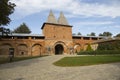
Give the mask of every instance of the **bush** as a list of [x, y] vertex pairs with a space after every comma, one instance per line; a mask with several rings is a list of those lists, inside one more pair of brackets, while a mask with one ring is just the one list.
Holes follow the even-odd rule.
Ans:
[[90, 44], [88, 44], [86, 51], [93, 51], [93, 50]]
[[97, 51], [98, 50], [120, 50], [120, 40], [115, 40], [117, 41], [112, 41], [101, 43], [99, 43]]
[[77, 54], [79, 55], [113, 55], [120, 54], [120, 50], [97, 50], [95, 51], [82, 51]]

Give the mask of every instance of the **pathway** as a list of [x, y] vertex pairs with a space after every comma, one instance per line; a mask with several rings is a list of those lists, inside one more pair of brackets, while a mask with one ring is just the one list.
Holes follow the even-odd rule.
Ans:
[[65, 55], [53, 55], [55, 56], [50, 56], [39, 58], [28, 60], [11, 63], [5, 64], [0, 65], [0, 80], [120, 80], [120, 63], [103, 64], [99, 65], [86, 66], [74, 67], [62, 67], [54, 66], [52, 63], [62, 58], [63, 57], [65, 57]]

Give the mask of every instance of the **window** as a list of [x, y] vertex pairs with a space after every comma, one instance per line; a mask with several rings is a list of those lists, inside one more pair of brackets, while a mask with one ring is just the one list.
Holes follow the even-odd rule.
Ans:
[[92, 38], [92, 40], [97, 40], [97, 38]]
[[90, 37], [83, 37], [84, 40], [90, 40]]
[[21, 55], [24, 55], [24, 52], [21, 52]]

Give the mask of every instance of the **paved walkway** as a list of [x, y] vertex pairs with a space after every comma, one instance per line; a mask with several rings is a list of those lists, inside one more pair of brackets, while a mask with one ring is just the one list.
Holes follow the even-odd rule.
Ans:
[[79, 67], [61, 67], [55, 66], [52, 64], [55, 60], [56, 61], [65, 56], [66, 55], [53, 55], [55, 56], [50, 56], [34, 59], [28, 60], [17, 62], [11, 63], [0, 65], [0, 80], [120, 80], [120, 63], [103, 64], [101, 65], [83, 66]]

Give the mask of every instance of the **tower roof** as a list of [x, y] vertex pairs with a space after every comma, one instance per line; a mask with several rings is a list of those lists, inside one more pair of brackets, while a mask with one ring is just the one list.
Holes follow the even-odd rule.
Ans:
[[51, 9], [48, 17], [47, 22], [48, 23], [57, 23], [57, 21]]
[[58, 19], [58, 23], [61, 24], [65, 25], [69, 25], [63, 13], [61, 11], [59, 18]]

